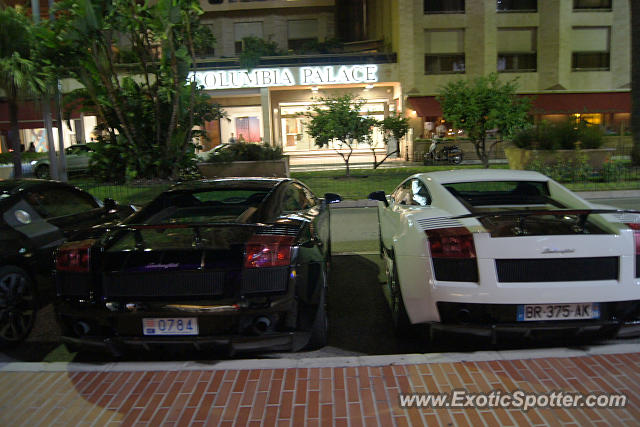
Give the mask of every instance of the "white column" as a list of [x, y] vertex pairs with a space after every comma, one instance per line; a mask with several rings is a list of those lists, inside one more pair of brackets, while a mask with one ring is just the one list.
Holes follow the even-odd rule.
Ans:
[[270, 98], [270, 94], [269, 89], [265, 87], [260, 89], [261, 101], [262, 120], [263, 132], [263, 142], [271, 145], [271, 119], [270, 104], [271, 106]]

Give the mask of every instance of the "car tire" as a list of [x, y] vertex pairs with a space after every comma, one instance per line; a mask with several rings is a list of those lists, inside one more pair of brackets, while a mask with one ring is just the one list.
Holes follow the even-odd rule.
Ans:
[[396, 264], [395, 261], [391, 260], [392, 265], [390, 275], [388, 271], [387, 276], [388, 284], [390, 292], [392, 318], [395, 331], [398, 336], [405, 336], [410, 335], [412, 326], [407, 314], [404, 304], [401, 291]]
[[327, 282], [326, 269], [323, 269], [323, 273], [324, 277], [316, 315], [312, 326], [309, 341], [305, 349], [309, 350], [313, 350], [321, 348], [327, 345], [328, 341], [328, 326], [327, 303]]
[[50, 177], [50, 169], [49, 165], [42, 164], [44, 165], [40, 165], [36, 168], [35, 173], [36, 177], [40, 179], [49, 179]]
[[15, 266], [5, 266], [0, 268], [0, 347], [9, 347], [24, 341], [31, 331], [35, 322], [37, 307], [37, 300], [34, 284], [27, 272], [20, 268]]

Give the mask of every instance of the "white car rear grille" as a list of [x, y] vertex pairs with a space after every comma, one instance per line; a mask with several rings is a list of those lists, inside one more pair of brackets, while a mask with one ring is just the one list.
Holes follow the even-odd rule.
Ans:
[[435, 229], [446, 228], [463, 227], [463, 225], [460, 221], [446, 217], [439, 217], [435, 218], [419, 219], [416, 221], [423, 231]]
[[498, 282], [560, 282], [602, 280], [618, 280], [619, 270], [619, 257], [593, 257], [589, 258], [532, 259], [495, 259]]

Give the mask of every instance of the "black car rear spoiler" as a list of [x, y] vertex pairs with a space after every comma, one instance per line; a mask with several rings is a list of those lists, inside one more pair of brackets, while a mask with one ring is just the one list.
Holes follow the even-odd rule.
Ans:
[[170, 229], [193, 228], [203, 228], [224, 227], [235, 226], [239, 227], [256, 228], [269, 227], [273, 225], [269, 224], [257, 223], [248, 224], [233, 222], [209, 223], [175, 223], [147, 224], [122, 224], [118, 225], [119, 229], [127, 230], [128, 229], [132, 230], [153, 229]]

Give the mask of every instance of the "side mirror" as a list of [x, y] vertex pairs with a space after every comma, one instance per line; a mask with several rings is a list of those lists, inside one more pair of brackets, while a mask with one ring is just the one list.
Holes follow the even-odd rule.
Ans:
[[324, 198], [326, 203], [329, 204], [333, 204], [338, 203], [342, 201], [342, 197], [340, 195], [333, 193], [325, 193]]
[[380, 201], [384, 203], [385, 207], [389, 207], [389, 203], [387, 199], [384, 191], [381, 190], [370, 193], [367, 199]]
[[116, 211], [117, 205], [114, 199], [110, 198], [105, 198], [103, 202], [105, 210], [108, 212]]

